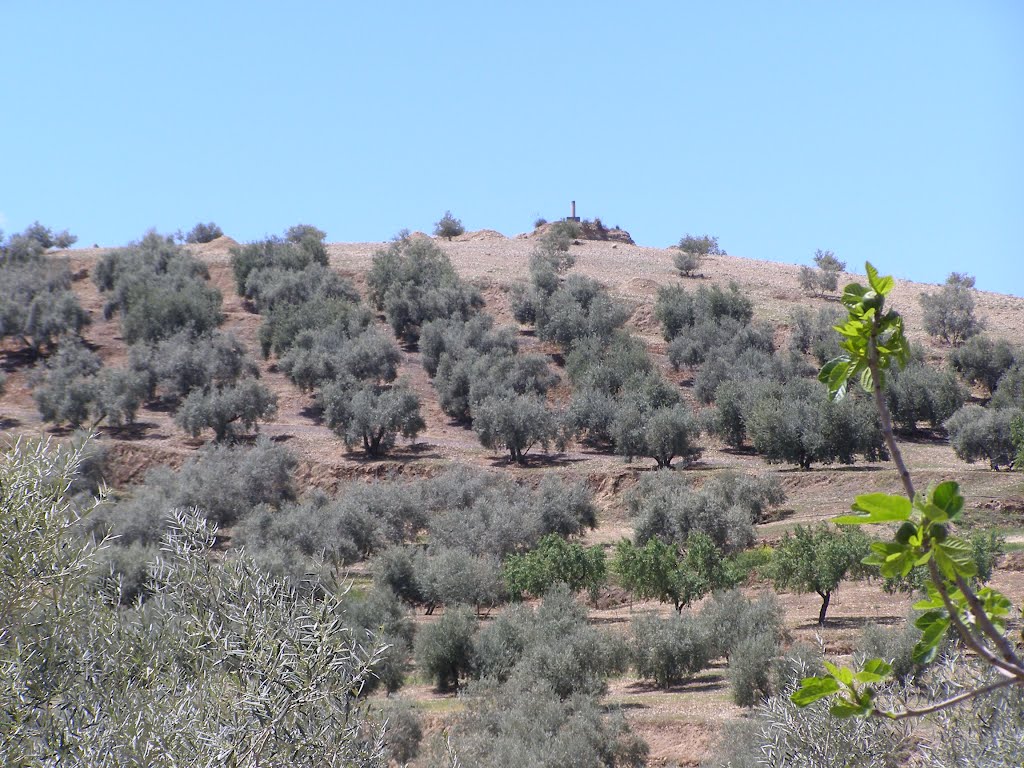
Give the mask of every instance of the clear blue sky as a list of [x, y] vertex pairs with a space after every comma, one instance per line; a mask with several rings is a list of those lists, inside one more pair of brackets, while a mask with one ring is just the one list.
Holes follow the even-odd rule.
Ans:
[[938, 283], [952, 270], [976, 274], [979, 288], [1024, 295], [1024, 10], [1022, 2], [676, 2], [358, 3], [176, 2], [5, 2], [0, 50], [0, 228], [16, 232], [35, 220], [79, 234], [81, 244], [123, 245], [153, 226], [166, 233], [212, 219], [237, 240], [254, 240], [298, 222], [317, 224], [335, 241], [384, 241], [402, 228], [427, 231], [448, 208], [470, 229], [492, 228], [510, 235], [530, 229], [535, 217], [564, 217], [573, 198], [582, 216], [627, 228], [639, 244], [666, 247], [686, 232], [715, 234], [731, 255], [808, 264], [816, 248], [832, 249], [853, 268], [867, 259], [898, 276]]

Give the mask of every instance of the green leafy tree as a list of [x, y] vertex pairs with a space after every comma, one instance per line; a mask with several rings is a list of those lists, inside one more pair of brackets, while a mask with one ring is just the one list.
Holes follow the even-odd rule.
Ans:
[[813, 528], [798, 525], [792, 535], [787, 533], [775, 548], [767, 572], [777, 589], [793, 590], [799, 593], [814, 592], [821, 598], [822, 602], [818, 618], [819, 625], [824, 626], [832, 594], [845, 579], [858, 577], [862, 572], [860, 563], [868, 554], [869, 540], [860, 531], [845, 529], [840, 531], [824, 525]]
[[574, 592], [585, 590], [593, 597], [606, 580], [606, 567], [604, 551], [600, 546], [585, 548], [580, 544], [571, 542], [556, 534], [549, 534], [540, 540], [536, 548], [529, 552], [507, 558], [502, 571], [510, 594], [521, 597], [524, 593], [539, 598], [557, 583], [563, 583]]
[[960, 519], [965, 501], [956, 482], [945, 481], [919, 495], [893, 435], [883, 389], [887, 370], [896, 365], [905, 365], [910, 355], [900, 314], [885, 308], [885, 299], [895, 283], [891, 277], [883, 277], [867, 263], [868, 287], [852, 283], [844, 288], [843, 301], [849, 317], [841, 327], [843, 355], [827, 363], [818, 376], [834, 398], [845, 395], [850, 380], [858, 381], [873, 394], [882, 423], [883, 431], [906, 495], [875, 493], [857, 496], [852, 513], [835, 519], [841, 525], [898, 524], [893, 540], [874, 542], [865, 564], [878, 566], [884, 578], [905, 578], [916, 568], [928, 569], [928, 596], [914, 607], [924, 612], [914, 623], [923, 633], [912, 654], [915, 663], [934, 660], [942, 640], [952, 632], [993, 674], [993, 678], [977, 677], [953, 696], [942, 690], [939, 699], [919, 708], [881, 709], [876, 702], [877, 685], [892, 675], [892, 665], [883, 659], [869, 658], [858, 670], [826, 664], [827, 676], [806, 677], [791, 698], [800, 707], [828, 697], [832, 700], [830, 712], [840, 717], [873, 715], [898, 720], [940, 712], [1002, 688], [1024, 685], [1024, 662], [1007, 634], [1007, 621], [1012, 605], [1006, 597], [989, 587], [974, 588], [968, 581], [978, 572], [969, 543], [950, 530]]
[[623, 586], [640, 599], [656, 599], [663, 602], [671, 602], [678, 612], [695, 600], [715, 589], [731, 586], [721, 552], [710, 538], [700, 533], [694, 533], [689, 538], [687, 548], [682, 558], [674, 545], [652, 537], [640, 548], [625, 538], [617, 544], [612, 567]]
[[434, 232], [435, 236], [442, 237], [450, 241], [454, 237], [464, 234], [465, 229], [461, 221], [452, 215], [450, 211], [446, 211], [444, 215], [435, 225]]

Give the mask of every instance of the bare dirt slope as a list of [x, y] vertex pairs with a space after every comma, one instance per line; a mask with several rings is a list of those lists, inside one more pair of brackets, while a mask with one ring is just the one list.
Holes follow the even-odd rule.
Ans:
[[[298, 391], [269, 361], [260, 360], [262, 379], [279, 394], [278, 419], [260, 431], [286, 444], [300, 457], [299, 482], [331, 489], [344, 479], [400, 472], [431, 473], [451, 462], [469, 463], [533, 480], [548, 471], [584, 477], [594, 489], [602, 511], [601, 526], [587, 536], [589, 542], [609, 545], [632, 531], [620, 498], [651, 462], [626, 462], [579, 446], [527, 468], [508, 466], [503, 458], [480, 447], [473, 433], [444, 415], [416, 351], [408, 351], [400, 370], [422, 400], [427, 429], [413, 445], [401, 445], [393, 458], [371, 462], [346, 451], [340, 440], [317, 420], [311, 396]], [[670, 372], [652, 308], [658, 286], [681, 283], [694, 290], [699, 284], [735, 282], [754, 301], [756, 319], [769, 321], [783, 333], [795, 306], [824, 306], [825, 300], [806, 297], [799, 290], [798, 267], [729, 256], [707, 257], [696, 279], [679, 279], [672, 265], [674, 251], [609, 242], [584, 241], [572, 247], [577, 271], [600, 281], [633, 308], [631, 323], [667, 374], [683, 384], [688, 376]], [[684, 685], [663, 693], [630, 678], [612, 681], [608, 703], [623, 706], [635, 728], [651, 743], [653, 764], [698, 764], [710, 751], [723, 721], [740, 713], [730, 702], [724, 668], [712, 668]], [[855, 494], [876, 490], [900, 491], [898, 480], [890, 464], [860, 464], [853, 467], [817, 467], [809, 471], [766, 465], [756, 456], [728, 450], [709, 439], [701, 461], [686, 471], [696, 480], [725, 468], [777, 473], [789, 498], [778, 519], [761, 527], [761, 538], [772, 541], [793, 525], [827, 518], [847, 509]], [[973, 514], [990, 515], [1011, 532], [1024, 528], [1024, 476], [961, 463], [941, 438], [905, 443], [907, 457], [921, 484], [957, 477], [963, 485]], [[849, 653], [860, 628], [869, 621], [902, 622], [911, 600], [885, 595], [875, 583], [845, 584], [832, 601], [830, 627], [818, 630], [816, 596], [782, 595], [793, 638], [821, 642], [832, 652]], [[533, 243], [528, 235], [512, 239], [484, 229], [441, 244], [462, 276], [480, 285], [490, 311], [503, 323], [513, 323], [506, 287], [525, 278]], [[116, 483], [136, 483], [154, 463], [179, 464], [202, 443], [185, 438], [166, 412], [145, 408], [131, 428], [103, 430], [111, 443]], [[0, 347], [0, 368], [8, 373], [6, 392], [0, 399], [0, 429], [9, 434], [67, 433], [40, 423], [32, 397], [32, 368], [12, 343]], [[127, 357], [116, 320], [102, 320], [102, 302], [88, 274], [105, 249], [84, 249], [66, 254], [76, 275], [75, 290], [94, 319], [84, 335], [108, 364], [122, 364]], [[230, 237], [193, 248], [210, 265], [211, 279], [224, 295], [225, 329], [239, 335], [258, 356], [256, 337], [260, 321], [235, 294], [230, 267]], [[986, 320], [990, 334], [1024, 342], [1024, 299], [978, 291], [977, 314]], [[923, 334], [918, 296], [936, 287], [898, 280], [891, 301], [905, 316], [910, 335], [937, 356], [945, 353]], [[380, 243], [330, 244], [330, 264], [360, 284]], [[595, 611], [595, 621], [625, 631], [638, 611], [670, 612], [672, 608], [655, 604], [622, 604]], [[997, 576], [995, 584], [1019, 600], [1024, 594], [1024, 559], [1013, 556]], [[459, 705], [414, 682], [410, 688], [427, 713], [449, 712]], [[521, 335], [524, 347], [551, 353], [527, 333]]]

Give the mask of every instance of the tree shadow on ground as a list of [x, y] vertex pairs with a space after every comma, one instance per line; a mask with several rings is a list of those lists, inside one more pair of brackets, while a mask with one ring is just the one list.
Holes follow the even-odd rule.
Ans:
[[883, 615], [865, 617], [828, 617], [824, 626], [820, 626], [816, 621], [808, 622], [795, 627], [799, 630], [818, 630], [822, 629], [831, 630], [862, 629], [869, 624], [877, 624], [887, 626], [893, 626], [905, 621], [905, 616]]

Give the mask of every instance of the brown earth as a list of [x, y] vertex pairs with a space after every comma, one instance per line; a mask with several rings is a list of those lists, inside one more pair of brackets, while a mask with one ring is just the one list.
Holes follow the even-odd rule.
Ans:
[[[529, 467], [509, 466], [503, 457], [481, 448], [472, 431], [444, 416], [417, 352], [406, 352], [400, 371], [421, 399], [427, 428], [412, 444], [404, 444], [386, 461], [369, 461], [346, 450], [340, 440], [317, 420], [310, 396], [299, 391], [268, 361], [259, 361], [262, 378], [279, 396], [278, 419], [259, 430], [286, 445], [300, 457], [299, 483], [331, 490], [346, 479], [398, 472], [432, 473], [453, 462], [472, 464], [534, 480], [547, 471], [587, 479], [601, 508], [601, 524], [585, 540], [609, 546], [632, 530], [620, 498], [650, 462], [627, 462], [577, 445], [567, 453], [533, 458]], [[801, 294], [796, 266], [725, 256], [706, 257], [697, 279], [680, 279], [672, 266], [673, 250], [642, 247], [619, 242], [585, 240], [572, 247], [577, 271], [605, 283], [613, 294], [635, 307], [630, 322], [670, 379], [686, 387], [689, 375], [671, 372], [652, 307], [658, 286], [736, 283], [754, 302], [755, 318], [774, 324], [784, 337], [792, 310], [799, 305], [818, 307], [826, 302]], [[651, 745], [652, 764], [696, 765], [711, 752], [723, 721], [741, 714], [730, 700], [723, 667], [715, 667], [670, 691], [659, 691], [629, 677], [611, 681], [607, 703], [622, 707], [634, 727]], [[697, 481], [726, 467], [776, 473], [789, 496], [784, 509], [758, 531], [762, 540], [773, 541], [792, 525], [823, 519], [847, 510], [854, 495], [874, 490], [899, 492], [900, 486], [892, 465], [863, 463], [850, 467], [816, 467], [808, 471], [767, 465], [755, 455], [733, 451], [710, 438], [701, 461], [685, 471]], [[993, 523], [1018, 543], [1024, 530], [1024, 476], [960, 462], [942, 438], [923, 438], [902, 444], [919, 486], [953, 478], [960, 480], [971, 509], [981, 517], [998, 514]], [[817, 628], [818, 599], [813, 595], [780, 595], [793, 638], [821, 642], [831, 653], [850, 653], [859, 630], [868, 622], [899, 623], [906, 617], [911, 599], [884, 594], [876, 582], [845, 583], [832, 599], [829, 627]], [[526, 277], [532, 237], [509, 238], [485, 229], [441, 243], [461, 275], [480, 286], [489, 310], [502, 323], [514, 323], [506, 288]], [[101, 430], [110, 443], [115, 485], [136, 483], [153, 464], [180, 465], [202, 442], [185, 438], [167, 412], [147, 407], [130, 428]], [[0, 399], [0, 430], [9, 435], [47, 433], [61, 438], [67, 431], [41, 424], [32, 397], [32, 364], [12, 342], [0, 346], [0, 369], [8, 374], [6, 391]], [[127, 355], [116, 320], [102, 320], [102, 300], [87, 275], [105, 249], [82, 249], [65, 254], [76, 277], [75, 290], [94, 320], [83, 335], [108, 365], [124, 364]], [[256, 336], [260, 321], [235, 294], [229, 261], [233, 240], [225, 237], [192, 249], [210, 266], [211, 281], [224, 293], [225, 330], [235, 333], [257, 351]], [[989, 333], [1017, 342], [1024, 338], [1024, 299], [987, 292], [976, 292], [977, 314], [986, 320]], [[946, 352], [923, 334], [918, 296], [935, 287], [897, 279], [891, 302], [904, 314], [911, 338], [937, 358]], [[380, 242], [329, 245], [330, 266], [353, 278], [359, 288]], [[671, 612], [671, 606], [608, 599], [608, 607], [593, 610], [594, 622], [626, 631], [633, 616], [642, 611]], [[413, 697], [432, 724], [441, 722], [461, 705], [415, 681], [404, 694]], [[1024, 594], [1024, 563], [1019, 552], [1011, 552], [993, 582], [1019, 604]], [[520, 336], [525, 349], [551, 353], [525, 329]]]

